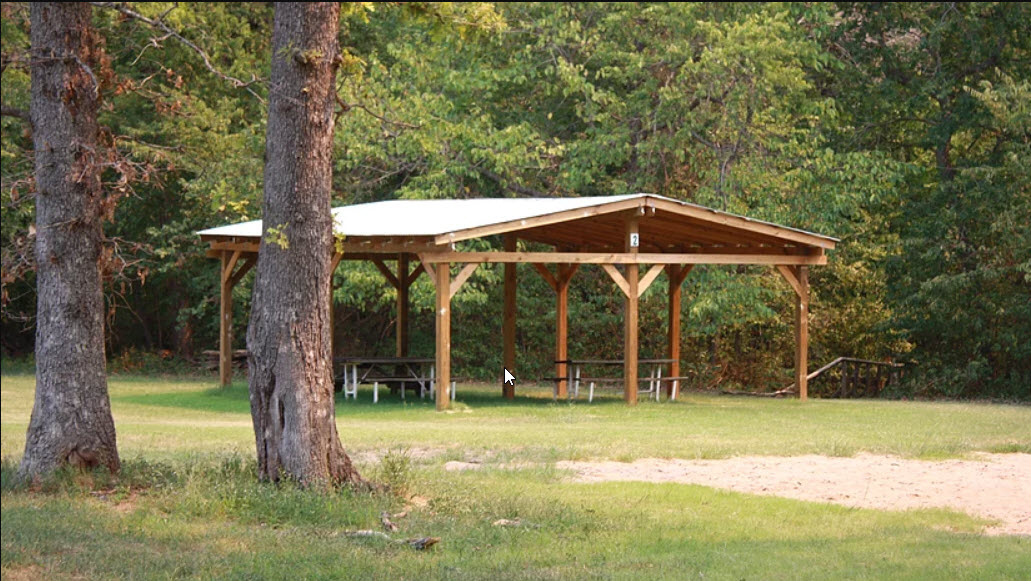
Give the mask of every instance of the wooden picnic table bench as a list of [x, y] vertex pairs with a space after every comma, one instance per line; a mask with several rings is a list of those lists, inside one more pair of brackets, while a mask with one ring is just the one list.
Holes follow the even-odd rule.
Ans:
[[[608, 384], [622, 385], [625, 381], [621, 375], [605, 375], [587, 376], [583, 374], [583, 367], [603, 367], [624, 366], [624, 360], [588, 359], [557, 360], [556, 364], [567, 364], [567, 377], [550, 378], [556, 383], [556, 395], [559, 381], [566, 381], [571, 388], [569, 392], [571, 398], [579, 397], [579, 388], [582, 383], [588, 384], [588, 402], [593, 401], [595, 385]], [[678, 384], [687, 377], [662, 377], [662, 369], [675, 360], [664, 358], [639, 359], [640, 364], [649, 367], [648, 376], [638, 378], [638, 383], [647, 384], [647, 389], [639, 389], [639, 393], [645, 393], [659, 401], [661, 383], [673, 382], [672, 400], [676, 398]]]
[[360, 357], [348, 356], [334, 359], [334, 365], [342, 367], [342, 372], [336, 376], [335, 382], [343, 390], [345, 399], [349, 396], [356, 399], [358, 385], [364, 383], [373, 385], [373, 401], [378, 403], [378, 390], [380, 382], [389, 385], [392, 392], [399, 390], [403, 401], [407, 389], [418, 389], [421, 399], [428, 393], [432, 395], [435, 391], [435, 359], [422, 357]]

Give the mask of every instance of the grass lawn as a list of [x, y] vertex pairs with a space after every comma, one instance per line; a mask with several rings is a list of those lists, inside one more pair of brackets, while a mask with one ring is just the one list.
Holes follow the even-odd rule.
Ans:
[[[1031, 566], [1031, 538], [977, 535], [984, 521], [946, 510], [886, 512], [747, 495], [682, 484], [572, 483], [550, 464], [563, 459], [714, 458], [742, 455], [851, 455], [862, 451], [922, 458], [960, 457], [974, 451], [1031, 452], [1031, 408], [1024, 406], [884, 401], [799, 401], [686, 395], [676, 403], [645, 402], [631, 410], [614, 397], [592, 403], [552, 403], [549, 389], [519, 387], [515, 402], [502, 401], [492, 386], [461, 386], [454, 412], [435, 413], [431, 402], [382, 400], [371, 405], [371, 391], [360, 392], [358, 403], [338, 400], [337, 421], [345, 445], [366, 474], [410, 491], [408, 500], [389, 495], [320, 494], [258, 483], [253, 478], [253, 442], [246, 389], [242, 382], [225, 391], [212, 388], [213, 380], [114, 377], [109, 383], [124, 471], [115, 482], [103, 476], [65, 476], [33, 493], [11, 487], [15, 459], [21, 454], [32, 401], [32, 376], [4, 375], [0, 400], [0, 452], [4, 456], [2, 506], [2, 570], [4, 578], [185, 578], [596, 579], [926, 579], [1026, 579]], [[409, 508], [397, 537], [437, 536], [441, 544], [421, 553], [377, 538], [351, 538], [343, 530], [378, 529], [378, 513]], [[448, 460], [482, 461], [485, 470], [447, 473], [441, 466]], [[535, 467], [512, 470], [491, 466], [508, 462], [531, 462]], [[519, 518], [522, 526], [493, 527], [494, 520]]]

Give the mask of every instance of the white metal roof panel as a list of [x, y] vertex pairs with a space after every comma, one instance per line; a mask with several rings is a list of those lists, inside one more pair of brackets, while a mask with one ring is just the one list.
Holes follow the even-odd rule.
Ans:
[[[837, 239], [819, 234], [750, 218], [652, 194], [631, 194], [627, 195], [563, 198], [485, 198], [417, 200], [393, 200], [337, 207], [332, 210], [335, 222], [334, 230], [337, 234], [360, 237], [419, 236], [437, 236], [460, 231], [612, 203], [635, 198], [652, 198], [666, 200], [687, 207], [702, 209], [717, 215], [731, 216], [759, 224], [763, 224], [833, 241]], [[259, 238], [263, 232], [261, 219], [198, 231], [200, 236], [239, 237]]]
[[[494, 198], [411, 200], [394, 200], [338, 207], [332, 210], [335, 222], [334, 232], [348, 236], [435, 236], [463, 230], [584, 208], [639, 197], [648, 197], [643, 194], [571, 198]], [[260, 237], [262, 232], [261, 219], [199, 231], [201, 236]]]

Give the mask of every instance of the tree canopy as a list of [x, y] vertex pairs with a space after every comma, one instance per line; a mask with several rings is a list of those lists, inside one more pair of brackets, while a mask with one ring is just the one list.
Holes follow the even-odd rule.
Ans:
[[[397, 198], [601, 195], [650, 192], [841, 237], [828, 266], [813, 270], [812, 361], [818, 365], [840, 356], [916, 361], [908, 389], [922, 395], [1031, 398], [1031, 91], [1027, 3], [837, 3], [350, 3], [341, 9], [334, 163], [333, 205]], [[194, 230], [260, 216], [273, 10], [262, 3], [134, 3], [94, 9], [94, 25], [105, 40], [108, 59], [100, 74], [103, 138], [118, 153], [103, 175], [113, 214], [105, 228], [109, 353], [128, 362], [142, 352], [167, 351], [190, 359], [217, 341], [217, 276]], [[683, 306], [685, 368], [705, 387], [729, 382], [760, 388], [789, 381], [791, 296], [776, 274], [765, 269], [699, 266], [688, 279]], [[34, 314], [32, 137], [19, 113], [28, 107], [28, 4], [4, 3], [2, 13], [3, 350], [7, 355], [31, 352]], [[394, 291], [371, 265], [345, 263], [337, 270], [338, 348], [349, 353], [389, 353]], [[499, 328], [501, 269], [482, 268], [455, 300], [453, 349], [457, 374], [494, 377], [502, 359]], [[570, 353], [619, 354], [621, 299], [604, 274], [584, 268], [571, 287]], [[551, 360], [551, 297], [542, 280], [520, 276], [520, 346], [525, 375], [544, 374]], [[432, 286], [424, 278], [413, 287], [413, 355], [432, 351]], [[647, 294], [641, 307], [642, 353], [662, 353], [665, 293], [659, 287]], [[246, 326], [250, 282], [237, 286], [236, 328]]]

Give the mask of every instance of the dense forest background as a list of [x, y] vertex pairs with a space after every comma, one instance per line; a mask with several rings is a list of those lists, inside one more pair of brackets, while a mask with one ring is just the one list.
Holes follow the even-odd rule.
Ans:
[[[811, 361], [817, 366], [841, 356], [916, 363], [899, 395], [1028, 399], [1031, 395], [1031, 9], [1028, 3], [410, 3], [352, 3], [342, 10], [342, 62], [335, 147], [335, 205], [399, 198], [605, 195], [650, 192], [839, 237], [828, 266], [812, 269]], [[126, 368], [154, 360], [191, 361], [217, 344], [218, 270], [194, 231], [260, 216], [272, 9], [268, 3], [135, 3], [136, 19], [110, 6], [93, 11], [108, 54], [99, 76], [106, 162], [108, 351], [112, 366]], [[791, 382], [791, 293], [773, 269], [708, 266], [693, 270], [684, 290], [684, 368], [703, 389], [725, 384], [765, 390]], [[34, 335], [32, 138], [22, 116], [30, 101], [27, 3], [2, 3], [2, 341], [4, 357], [32, 355]], [[394, 291], [372, 265], [342, 263], [335, 278], [337, 353], [392, 354]], [[455, 374], [493, 379], [501, 365], [501, 267], [482, 267], [455, 298], [453, 352]], [[618, 356], [622, 348], [621, 296], [602, 271], [585, 267], [574, 279], [570, 295], [570, 355]], [[520, 267], [518, 363], [522, 378], [549, 375], [553, 347], [554, 294], [532, 270]], [[661, 356], [665, 349], [666, 285], [655, 285], [640, 305], [642, 356]], [[413, 288], [413, 355], [432, 353], [433, 287], [424, 276]], [[236, 289], [236, 336], [242, 348], [252, 274]]]

